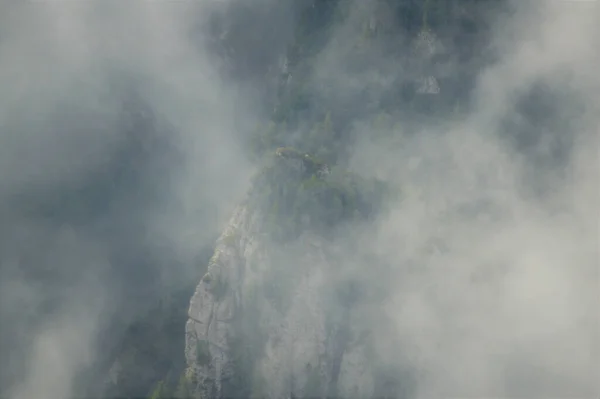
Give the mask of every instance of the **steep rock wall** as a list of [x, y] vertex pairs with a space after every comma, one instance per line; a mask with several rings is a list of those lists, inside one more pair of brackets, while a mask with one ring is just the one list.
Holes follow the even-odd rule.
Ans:
[[[198, 285], [190, 303], [186, 343], [187, 375], [200, 397], [220, 398], [238, 394], [234, 389], [245, 389], [243, 393], [274, 398], [295, 397], [323, 397], [330, 395], [349, 397], [364, 397], [372, 394], [374, 382], [369, 365], [367, 345], [360, 339], [365, 333], [354, 329], [352, 319], [360, 316], [349, 306], [335, 306], [331, 299], [336, 265], [335, 248], [330, 248], [318, 234], [305, 232], [296, 239], [283, 245], [274, 245], [264, 232], [267, 218], [246, 202], [237, 208], [218, 242], [207, 273]], [[236, 365], [240, 356], [247, 356], [243, 345], [251, 346], [251, 359], [246, 359], [243, 369]], [[231, 381], [241, 380], [246, 387], [241, 388]], [[232, 343], [242, 341], [242, 348]]]

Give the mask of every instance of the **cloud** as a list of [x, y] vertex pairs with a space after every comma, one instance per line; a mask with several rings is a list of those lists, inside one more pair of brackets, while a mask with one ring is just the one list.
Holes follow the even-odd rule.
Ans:
[[[598, 156], [600, 86], [595, 71], [600, 62], [597, 21], [600, 11], [595, 3], [552, 2], [513, 2], [504, 7], [478, 3], [490, 26], [481, 33], [485, 46], [473, 38], [458, 44], [444, 36], [439, 56], [449, 58], [439, 69], [430, 68], [444, 78], [472, 73], [473, 89], [459, 112], [434, 115], [412, 110], [391, 87], [420, 77], [432, 61], [413, 59], [411, 34], [398, 27], [386, 2], [344, 2], [322, 50], [312, 56], [307, 77], [292, 69], [292, 82], [298, 78], [320, 112], [329, 111], [354, 134], [344, 135], [356, 139], [348, 165], [356, 173], [380, 178], [401, 191], [400, 200], [389, 202], [376, 223], [339, 232], [336, 249], [344, 267], [322, 269], [327, 271], [324, 286], [329, 288], [355, 280], [366, 292], [355, 309], [351, 330], [369, 332], [380, 364], [377, 373], [394, 383], [393, 395], [403, 388], [415, 398], [447, 397], [466, 398], [499, 397], [591, 397], [598, 393], [597, 372], [599, 365], [598, 274], [600, 171]], [[284, 262], [274, 265], [291, 272], [306, 268], [291, 251]], [[454, 54], [472, 45], [481, 56], [464, 65]], [[456, 89], [442, 80], [440, 96], [416, 96], [416, 102], [434, 102]], [[336, 309], [329, 322], [343, 313], [324, 298], [322, 306]]]
[[[77, 394], [79, 371], [97, 360], [96, 345], [115, 309], [135, 314], [149, 304], [132, 300], [154, 275], [189, 277], [197, 249], [210, 242], [246, 190], [252, 167], [244, 158], [243, 135], [260, 117], [261, 90], [248, 88], [264, 66], [254, 55], [277, 56], [291, 33], [291, 8], [281, 6], [277, 19], [266, 12], [268, 1], [242, 9], [241, 2], [152, 3], [40, 2], [3, 5], [0, 20], [0, 139], [0, 248], [1, 386], [15, 399], [40, 396], [61, 399]], [[376, 350], [386, 364], [401, 363], [417, 372], [417, 397], [587, 397], [599, 392], [594, 373], [598, 366], [598, 210], [599, 58], [598, 6], [591, 2], [514, 2], [512, 15], [497, 13], [491, 38], [492, 60], [479, 72], [467, 111], [443, 122], [400, 111], [385, 126], [373, 128], [370, 120], [354, 120], [357, 140], [350, 165], [360, 173], [377, 176], [402, 189], [402, 201], [390, 203], [384, 217], [375, 224], [349, 233], [362, 236], [360, 245], [347, 250], [349, 268], [344, 273], [365, 273], [356, 263], [365, 255], [377, 255], [366, 280], [388, 297], [385, 306], [366, 306], [372, 312], [364, 327], [373, 329]], [[353, 117], [373, 111], [388, 100], [386, 89], [404, 76], [418, 75], [409, 63], [398, 63], [401, 37], [383, 3], [345, 2], [347, 22], [336, 27], [329, 43], [315, 60], [309, 86], [320, 105]], [[238, 25], [223, 28], [223, 35], [251, 68], [247, 82], [229, 81], [234, 69], [210, 53], [208, 41], [208, 15], [235, 13]], [[379, 28], [396, 34], [370, 47], [355, 41], [375, 13]], [[174, 271], [163, 267], [175, 259], [187, 265]], [[461, 72], [451, 61], [443, 68], [446, 75]], [[260, 25], [260, 35], [244, 35]]]
[[0, 393], [14, 399], [37, 397], [64, 399], [80, 394], [81, 371], [101, 358], [96, 351], [99, 338], [104, 341], [115, 315], [130, 318], [151, 306], [146, 290], [161, 290], [162, 280], [184, 281], [194, 273], [194, 260], [202, 246], [209, 244], [245, 191], [252, 167], [245, 159], [240, 143], [246, 129], [254, 124], [257, 112], [245, 91], [227, 82], [219, 69], [218, 59], [207, 50], [206, 22], [212, 11], [226, 4], [117, 2], [82, 2], [41, 2], [4, 5], [0, 25], [0, 171], [1, 256], [2, 350]]
[[380, 177], [404, 189], [404, 200], [390, 205], [390, 211], [363, 240], [361, 251], [376, 251], [382, 262], [394, 265], [393, 270], [378, 276], [385, 281], [391, 296], [384, 312], [395, 328], [379, 335], [381, 357], [392, 353], [418, 372], [416, 398], [445, 397], [591, 397], [598, 394], [597, 371], [600, 364], [598, 345], [600, 334], [598, 327], [599, 168], [598, 157], [600, 82], [593, 72], [600, 63], [597, 21], [600, 11], [595, 3], [549, 2], [515, 2], [512, 16], [497, 14], [492, 37], [495, 61], [480, 72], [469, 111], [462, 119], [432, 123], [411, 136], [398, 127], [392, 138], [386, 129], [383, 140], [362, 139], [355, 152], [354, 163], [361, 172]]

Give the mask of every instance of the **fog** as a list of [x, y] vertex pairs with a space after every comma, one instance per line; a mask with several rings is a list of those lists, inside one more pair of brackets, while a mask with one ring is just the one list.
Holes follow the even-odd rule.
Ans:
[[228, 84], [215, 58], [208, 57], [205, 17], [217, 4], [86, 2], [40, 2], [5, 5], [0, 20], [0, 212], [2, 219], [0, 252], [2, 343], [0, 395], [13, 399], [41, 397], [61, 399], [81, 395], [82, 370], [98, 361], [97, 343], [104, 342], [103, 351], [111, 350], [111, 323], [115, 316], [130, 320], [151, 308], [150, 293], [186, 280], [198, 266], [194, 261], [203, 246], [209, 245], [245, 190], [251, 169], [239, 147], [245, 127], [260, 110], [245, 99], [244, 89]]
[[[399, 131], [378, 142], [366, 138], [355, 153], [356, 168], [404, 187], [404, 195], [364, 239], [367, 251], [373, 251], [394, 267], [383, 276], [392, 295], [385, 305], [388, 322], [394, 327], [378, 339], [380, 355], [393, 359], [403, 358], [418, 371], [416, 397], [593, 397], [599, 393], [599, 302], [598, 289], [599, 163], [598, 158], [600, 82], [594, 71], [600, 63], [598, 20], [600, 9], [595, 3], [550, 2], [515, 2], [516, 13], [510, 18], [506, 13], [495, 20], [493, 42], [496, 61], [479, 73], [470, 109], [465, 116], [440, 126], [434, 125], [408, 137]], [[518, 107], [522, 99], [539, 102], [531, 105], [529, 114]], [[538, 89], [542, 96], [529, 96]]]
[[[195, 276], [197, 253], [212, 242], [247, 189], [255, 167], [247, 155], [245, 137], [264, 116], [272, 97], [262, 78], [269, 62], [274, 63], [292, 34], [294, 8], [284, 1], [278, 9], [267, 1], [229, 2], [56, 2], [4, 5], [0, 17], [0, 264], [0, 396], [16, 399], [36, 398], [65, 399], [81, 395], [82, 373], [104, 354], [97, 352], [116, 314], [125, 319], [147, 310], [147, 294]], [[489, 62], [471, 78], [475, 86], [465, 110], [448, 120], [417, 121], [406, 116], [388, 115], [385, 124], [375, 125], [367, 117], [351, 121], [357, 140], [347, 164], [357, 173], [381, 179], [401, 190], [400, 199], [390, 201], [375, 223], [339, 233], [339, 242], [360, 239], [345, 255], [348, 265], [365, 256], [375, 256], [381, 266], [358, 265], [345, 271], [364, 276], [386, 295], [385, 301], [364, 306], [379, 319], [374, 334], [378, 356], [389, 364], [411, 369], [416, 379], [415, 398], [448, 397], [592, 397], [600, 392], [598, 262], [600, 207], [598, 140], [600, 132], [600, 27], [600, 8], [596, 2], [514, 1], [509, 9], [493, 10]], [[376, 3], [353, 1], [346, 4], [348, 18], [333, 27], [332, 38], [315, 60], [308, 88], [329, 108], [362, 102], [366, 92], [373, 104], [384, 97], [384, 88], [398, 76], [415, 70], [398, 66], [387, 41], [365, 51], [362, 64], [348, 56], [351, 39]], [[237, 23], [237, 65], [231, 65], [213, 47], [210, 18], [218, 14]], [[451, 61], [442, 68], [447, 75], [461, 73]], [[365, 328], [373, 328], [372, 319], [365, 319]]]

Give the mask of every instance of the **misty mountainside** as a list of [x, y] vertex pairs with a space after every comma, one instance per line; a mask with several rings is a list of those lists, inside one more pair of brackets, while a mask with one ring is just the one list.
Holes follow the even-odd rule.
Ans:
[[[366, 223], [382, 199], [384, 190], [375, 182], [362, 182], [352, 176], [323, 175], [310, 168], [317, 161], [294, 151], [295, 158], [278, 151], [276, 161], [260, 171], [246, 200], [237, 208], [218, 241], [207, 271], [191, 299], [186, 330], [186, 353], [187, 368], [184, 381], [188, 389], [202, 397], [365, 397], [400, 394], [409, 387], [408, 375], [405, 383], [387, 378], [380, 371], [384, 366], [373, 349], [378, 329], [370, 329], [356, 319], [376, 321], [378, 315], [370, 312], [381, 296], [377, 265], [368, 263], [367, 257], [348, 262], [344, 255], [350, 242], [336, 244], [337, 229], [349, 229], [352, 223]], [[298, 158], [308, 164], [297, 163]], [[361, 245], [358, 238], [353, 245]]]
[[[253, 265], [261, 262], [272, 283], [254, 286], [241, 277], [225, 277], [228, 297], [223, 312], [234, 312], [235, 307], [262, 308], [256, 301], [302, 301], [302, 297], [289, 298], [290, 293], [300, 290], [319, 291], [328, 298], [317, 299], [324, 303], [333, 301], [337, 291], [354, 288], [353, 281], [335, 283], [352, 288], [329, 287], [313, 281], [306, 287], [302, 276], [294, 277], [290, 266], [270, 266], [283, 262], [269, 259], [283, 257], [288, 250], [321, 260], [294, 261], [294, 265], [310, 275], [310, 270], [320, 270], [317, 264], [345, 263], [324, 258], [330, 244], [321, 237], [335, 237], [357, 223], [365, 223], [381, 209], [384, 193], [391, 189], [375, 179], [361, 177], [361, 171], [349, 164], [349, 155], [355, 142], [367, 131], [375, 139], [397, 119], [403, 120], [407, 130], [453, 115], [458, 115], [460, 104], [465, 102], [472, 83], [469, 70], [474, 74], [487, 61], [484, 51], [488, 19], [501, 3], [491, 1], [487, 7], [473, 1], [437, 2], [374, 2], [364, 5], [333, 1], [292, 2], [292, 25], [281, 30], [280, 43], [269, 53], [247, 52], [263, 41], [271, 40], [269, 33], [252, 24], [243, 29], [244, 11], [259, 19], [286, 20], [285, 7], [266, 10], [261, 7], [233, 6], [216, 11], [209, 27], [210, 47], [219, 55], [225, 76], [262, 86], [267, 118], [242, 139], [250, 150], [247, 155], [260, 165], [244, 204], [237, 207], [233, 218], [219, 238], [212, 261], [196, 266], [200, 278], [208, 263], [214, 268], [217, 254], [254, 252], [245, 246], [248, 241], [267, 248], [262, 260], [253, 260]], [[147, 316], [133, 324], [109, 369], [107, 396], [141, 396], [161, 380], [155, 391], [167, 396], [176, 390], [176, 386], [193, 382], [195, 390], [210, 398], [217, 387], [221, 395], [243, 397], [255, 388], [257, 376], [249, 376], [237, 366], [236, 382], [221, 382], [220, 367], [233, 368], [231, 357], [243, 356], [239, 353], [227, 354], [229, 360], [210, 359], [209, 364], [200, 368], [190, 365], [190, 353], [208, 342], [207, 332], [195, 334], [188, 323], [186, 338], [187, 377], [183, 379], [182, 355], [169, 349], [181, 344], [182, 336], [174, 333], [184, 325], [187, 302], [167, 301], [178, 308], [166, 308], [161, 298], [161, 305], [145, 312]], [[298, 378], [295, 395], [335, 395], [343, 354], [352, 343], [333, 348], [337, 338], [350, 334], [348, 326], [335, 324], [315, 338], [323, 348], [301, 367], [313, 368], [310, 383], [304, 373], [283, 372], [278, 387], [271, 387], [270, 395], [284, 395], [283, 380]], [[384, 389], [378, 369], [386, 366], [374, 363], [362, 372], [372, 374], [358, 393], [379, 395]], [[193, 307], [209, 314], [191, 316], [208, 324], [213, 305], [198, 305], [199, 296], [205, 295], [207, 278], [197, 287]], [[329, 62], [330, 46], [335, 37], [334, 27], [348, 23], [340, 52]], [[381, 75], [364, 88], [343, 84], [344, 75]], [[235, 326], [256, 331], [245, 346], [266, 345], [262, 322], [255, 326]], [[242, 258], [218, 273], [246, 273], [248, 259]], [[241, 303], [241, 289], [265, 293], [270, 298]], [[272, 322], [295, 323], [291, 315], [274, 313], [263, 315]], [[258, 362], [262, 352], [255, 348], [251, 356], [244, 355], [244, 368], [254, 368], [247, 362]], [[327, 281], [333, 276], [344, 281], [344, 267], [338, 265], [338, 271], [320, 279]], [[368, 62], [383, 52], [387, 53], [388, 65]], [[191, 290], [190, 283], [167, 296], [181, 297]], [[301, 309], [294, 312], [310, 312], [310, 318], [329, 319], [329, 313], [316, 313]], [[227, 345], [225, 333], [219, 332], [213, 345]], [[343, 391], [349, 395], [355, 390], [346, 381]], [[450, 68], [461, 72], [449, 75], [443, 70]], [[192, 345], [194, 334], [204, 338]], [[252, 224], [252, 234], [242, 226]], [[353, 123], [367, 123], [357, 130]], [[422, 86], [430, 80], [435, 87]], [[402, 71], [389, 71], [392, 66]]]
[[598, 251], [600, 59], [600, 3], [510, 0], [245, 0], [171, 2], [13, 2], [0, 5], [0, 253], [0, 399], [228, 399], [357, 398], [418, 399], [453, 397], [591, 397], [599, 395]]
[[[411, 395], [411, 372], [401, 359], [377, 359], [377, 324], [385, 323], [374, 311], [385, 296], [379, 266], [373, 253], [349, 263], [342, 246], [361, 245], [358, 237], [340, 239], [340, 235], [380, 213], [385, 195], [394, 190], [380, 182], [348, 171], [347, 155], [357, 137], [353, 122], [367, 120], [373, 132], [386, 127], [392, 119], [402, 118], [417, 126], [457, 113], [472, 85], [469, 70], [474, 72], [485, 64], [485, 54], [476, 54], [485, 46], [488, 17], [500, 3], [491, 1], [486, 8], [475, 2], [412, 2], [374, 2], [356, 17], [346, 2], [316, 1], [296, 3], [295, 28], [281, 52], [267, 68], [267, 85], [270, 89], [271, 120], [262, 124], [247, 138], [252, 155], [262, 163], [245, 200], [238, 205], [220, 236], [206, 272], [191, 299], [185, 337], [186, 370], [182, 375], [171, 374], [153, 390], [154, 397], [197, 397], [208, 398], [253, 397], [405, 397]], [[236, 40], [248, 40], [247, 32], [236, 30], [235, 17], [229, 21], [217, 19], [214, 47], [223, 52], [227, 67], [239, 68], [241, 57], [249, 57], [255, 62], [263, 60], [236, 47]], [[310, 69], [320, 68], [317, 56], [327, 57], [333, 26], [347, 20], [354, 26], [343, 49], [346, 65], [333, 65], [324, 70], [333, 76], [316, 76]], [[384, 75], [388, 79], [370, 86], [371, 93], [342, 86], [349, 93], [337, 93], [313, 86], [322, 84], [335, 86], [347, 67]], [[378, 68], [389, 66], [366, 64], [371, 57], [392, 49], [390, 56], [404, 72], [391, 74]], [[440, 61], [454, 65], [464, 75], [447, 75]], [[365, 324], [354, 319], [370, 320]]]

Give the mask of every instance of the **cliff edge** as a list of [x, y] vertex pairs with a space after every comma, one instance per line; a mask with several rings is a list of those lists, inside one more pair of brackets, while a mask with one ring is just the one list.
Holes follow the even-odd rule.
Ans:
[[199, 283], [191, 299], [186, 330], [186, 377], [195, 395], [204, 398], [251, 397], [287, 398], [294, 397], [371, 397], [377, 388], [373, 373], [373, 359], [370, 355], [368, 323], [355, 323], [355, 319], [364, 316], [359, 304], [361, 282], [344, 276], [343, 248], [335, 242], [336, 233], [347, 224], [371, 216], [378, 191], [371, 186], [369, 190], [348, 175], [336, 175], [325, 165], [292, 149], [280, 149], [258, 175], [245, 201], [238, 206], [218, 240], [206, 274]]

